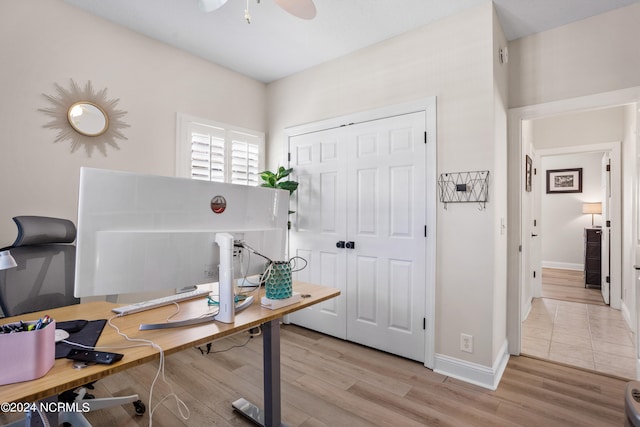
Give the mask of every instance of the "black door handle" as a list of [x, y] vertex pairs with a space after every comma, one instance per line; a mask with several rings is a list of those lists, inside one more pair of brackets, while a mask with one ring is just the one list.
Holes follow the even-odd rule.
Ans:
[[349, 249], [355, 249], [355, 242], [351, 241], [350, 241], [346, 243], [346, 248]]
[[345, 241], [339, 241], [336, 243], [336, 247], [339, 248], [345, 248]]
[[539, 235], [535, 234], [533, 234], [532, 232], [531, 237], [536, 237]]

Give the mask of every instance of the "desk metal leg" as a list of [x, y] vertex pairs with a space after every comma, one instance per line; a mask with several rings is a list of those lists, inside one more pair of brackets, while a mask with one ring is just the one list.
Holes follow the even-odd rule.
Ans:
[[280, 371], [281, 367], [280, 362], [280, 327], [279, 318], [263, 324], [263, 367], [264, 397], [264, 410], [260, 409], [255, 405], [242, 398], [235, 401], [232, 405], [234, 409], [258, 425], [268, 427], [285, 426], [281, 422], [281, 380]]

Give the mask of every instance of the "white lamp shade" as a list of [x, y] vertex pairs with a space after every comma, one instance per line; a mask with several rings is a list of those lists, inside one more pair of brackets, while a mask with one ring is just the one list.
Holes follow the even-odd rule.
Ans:
[[10, 251], [7, 250], [5, 251], [0, 252], [0, 270], [3, 270], [15, 267], [17, 266], [15, 259], [11, 256]]
[[582, 212], [585, 214], [602, 214], [602, 204], [599, 202], [595, 203], [584, 203], [582, 208]]

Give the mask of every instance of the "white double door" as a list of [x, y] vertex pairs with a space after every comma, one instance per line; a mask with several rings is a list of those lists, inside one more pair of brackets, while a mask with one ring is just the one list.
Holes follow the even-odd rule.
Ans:
[[425, 361], [426, 281], [425, 112], [418, 112], [290, 137], [291, 165], [299, 185], [294, 201], [296, 213], [292, 217], [292, 228], [290, 236], [290, 255], [302, 257], [308, 261], [307, 267], [294, 275], [297, 280], [339, 288], [342, 293], [339, 297], [295, 313], [290, 319], [292, 323], [419, 361]]

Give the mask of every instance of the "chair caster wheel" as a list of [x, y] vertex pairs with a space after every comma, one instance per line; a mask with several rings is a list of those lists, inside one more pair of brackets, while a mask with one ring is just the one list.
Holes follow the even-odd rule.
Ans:
[[133, 404], [135, 409], [136, 415], [141, 416], [146, 412], [146, 407], [142, 401], [140, 400], [133, 402]]

